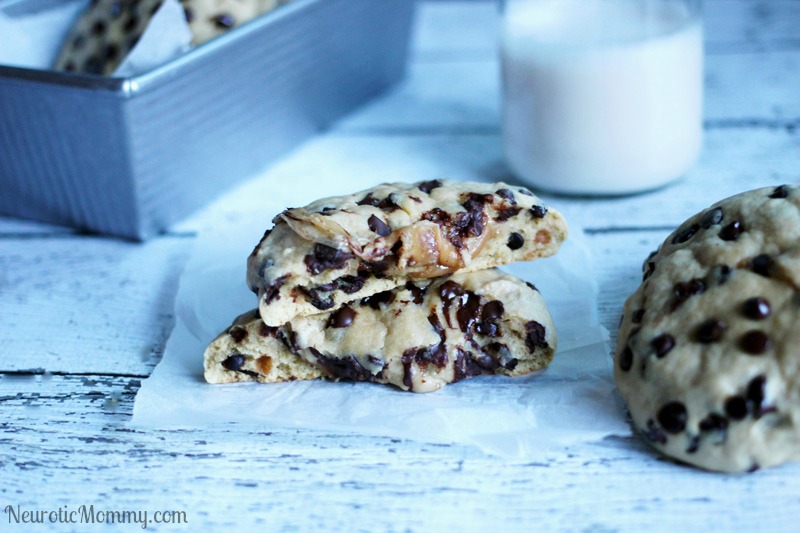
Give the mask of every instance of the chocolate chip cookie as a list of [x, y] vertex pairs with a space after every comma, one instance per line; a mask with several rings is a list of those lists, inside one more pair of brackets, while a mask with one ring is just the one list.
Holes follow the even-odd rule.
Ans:
[[629, 408], [634, 425], [649, 443], [665, 454], [706, 469], [732, 472], [747, 471], [800, 458], [800, 251], [800, 188], [793, 185], [758, 189], [723, 200], [685, 221], [644, 263], [643, 283], [625, 304], [615, 356], [615, 375], [618, 388]]
[[[88, 8], [76, 23], [64, 44], [54, 67], [57, 71], [77, 72], [100, 75], [111, 75], [139, 40], [153, 16], [161, 6], [163, 0], [93, 0]], [[200, 44], [275, 8], [279, 0], [180, 0], [193, 37], [193, 44]]]
[[282, 327], [269, 327], [253, 312], [240, 318], [232, 327], [212, 342], [205, 354], [206, 379], [213, 383], [250, 380], [266, 382], [320, 377], [339, 380], [385, 383], [413, 392], [435, 391], [448, 383], [483, 374], [520, 375], [545, 368], [552, 359], [557, 343], [556, 333], [542, 297], [530, 284], [494, 269], [476, 272], [407, 282], [404, 286], [359, 299], [332, 311], [294, 319]]
[[490, 184], [435, 180], [412, 184], [384, 184], [355, 194], [319, 200], [303, 208], [288, 209], [274, 219], [275, 226], [267, 232], [248, 259], [247, 283], [258, 294], [261, 317], [269, 326], [279, 326], [296, 317], [332, 310], [349, 301], [364, 298], [414, 281], [461, 272], [471, 272], [517, 261], [529, 260], [554, 254], [568, 234], [563, 216], [546, 206], [527, 189], [499, 183]]

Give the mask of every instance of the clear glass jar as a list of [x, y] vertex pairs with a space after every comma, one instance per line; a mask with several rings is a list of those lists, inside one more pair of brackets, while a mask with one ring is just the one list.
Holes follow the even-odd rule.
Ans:
[[503, 78], [503, 141], [507, 163], [517, 178], [536, 188], [560, 193], [607, 195], [633, 193], [659, 187], [683, 175], [696, 162], [702, 143], [703, 59], [703, 34], [699, 0], [504, 0], [502, 6], [501, 54]]

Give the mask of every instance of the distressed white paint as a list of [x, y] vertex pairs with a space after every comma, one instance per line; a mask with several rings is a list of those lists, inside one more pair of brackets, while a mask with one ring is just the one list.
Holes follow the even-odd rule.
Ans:
[[[140, 431], [127, 428], [139, 376], [148, 374], [170, 328], [176, 283], [192, 243], [191, 233], [174, 234], [140, 245], [75, 234], [70, 230], [0, 218], [0, 509], [13, 504], [32, 510], [91, 504], [109, 510], [186, 510], [192, 530], [210, 530], [228, 526], [267, 530], [616, 530], [638, 531], [727, 530], [793, 531], [800, 518], [800, 499], [796, 486], [800, 465], [790, 465], [737, 477], [704, 473], [658, 458], [638, 438], [617, 439], [546, 454], [534, 463], [520, 464], [484, 455], [472, 448], [300, 431], [247, 432], [231, 427], [194, 431]], [[678, 222], [719, 198], [760, 185], [800, 181], [800, 133], [784, 126], [800, 120], [797, 84], [800, 43], [796, 43], [800, 1], [710, 0], [705, 3], [709, 51], [707, 118], [712, 119], [701, 163], [681, 182], [662, 190], [634, 197], [598, 200], [547, 197], [574, 221], [589, 228], [598, 271], [601, 321], [613, 332], [624, 299], [638, 284], [641, 262]], [[272, 168], [263, 179], [265, 193], [284, 182], [313, 188], [314, 193], [336, 192], [336, 176], [360, 171], [383, 179], [420, 177], [508, 178], [500, 157], [491, 4], [438, 2], [422, 9], [410, 78], [402, 88], [344, 122], [340, 128], [302, 147]], [[177, 229], [187, 232], [203, 228], [202, 213]], [[1, 530], [45, 530], [32, 526], [8, 527], [6, 513], [0, 513]], [[40, 368], [50, 372], [39, 376], [10, 372]]]

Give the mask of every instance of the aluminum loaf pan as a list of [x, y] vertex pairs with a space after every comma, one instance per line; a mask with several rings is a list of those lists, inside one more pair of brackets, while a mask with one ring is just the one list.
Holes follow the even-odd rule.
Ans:
[[158, 234], [238, 181], [260, 172], [270, 162], [401, 79], [404, 73], [414, 6], [413, 0], [297, 0], [211, 41], [154, 70], [132, 78], [106, 78], [0, 66], [0, 213], [138, 240]]

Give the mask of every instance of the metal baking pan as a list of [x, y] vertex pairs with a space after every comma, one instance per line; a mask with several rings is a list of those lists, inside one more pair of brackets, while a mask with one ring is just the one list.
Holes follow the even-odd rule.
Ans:
[[[359, 105], [387, 89], [404, 75], [414, 4], [413, 0], [296, 0], [215, 39], [152, 71], [130, 78], [109, 78], [0, 66], [0, 213], [69, 226], [140, 241], [159, 233], [237, 182], [264, 169], [266, 165]], [[16, 11], [37, 1], [28, 0], [11, 5]]]

